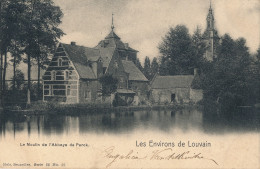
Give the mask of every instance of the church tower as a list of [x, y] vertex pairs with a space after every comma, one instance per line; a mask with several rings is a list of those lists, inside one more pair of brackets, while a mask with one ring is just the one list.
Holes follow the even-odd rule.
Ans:
[[207, 17], [207, 26], [205, 31], [203, 35], [203, 37], [206, 43], [206, 51], [204, 55], [207, 61], [213, 61], [216, 57], [215, 48], [216, 50], [216, 43], [219, 38], [218, 37], [217, 32], [214, 25], [215, 21], [214, 20], [214, 16], [211, 4], [211, 0], [209, 10]]

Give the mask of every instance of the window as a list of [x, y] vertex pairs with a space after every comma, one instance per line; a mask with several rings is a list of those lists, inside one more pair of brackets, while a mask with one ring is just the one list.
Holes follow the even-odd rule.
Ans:
[[51, 80], [56, 80], [56, 73], [53, 69], [53, 71], [51, 71]]
[[103, 67], [103, 73], [104, 75], [106, 71], [106, 67]]
[[115, 69], [118, 69], [118, 62], [116, 61], [115, 60], [114, 65]]
[[91, 98], [91, 91], [85, 91], [84, 95], [85, 97], [85, 99], [87, 99]]
[[119, 80], [121, 83], [124, 83], [124, 78], [122, 77], [120, 77]]
[[171, 102], [175, 102], [176, 95], [175, 94], [171, 94]]
[[67, 96], [70, 96], [71, 94], [71, 86], [68, 85], [67, 88]]
[[119, 88], [124, 88], [125, 84], [124, 78], [122, 77], [117, 78], [119, 79], [119, 84], [118, 82], [119, 87], [118, 85]]
[[65, 74], [64, 80], [69, 80], [69, 71], [65, 71], [64, 76]]
[[60, 57], [58, 60], [58, 66], [62, 66], [62, 59]]
[[52, 96], [53, 94], [53, 85], [44, 85], [44, 95], [47, 96]]
[[49, 88], [49, 95], [51, 95], [52, 97], [53, 93], [53, 85], [50, 85]]

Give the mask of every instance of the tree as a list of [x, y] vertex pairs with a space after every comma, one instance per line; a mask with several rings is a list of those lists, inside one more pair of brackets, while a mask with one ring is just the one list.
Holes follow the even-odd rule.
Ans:
[[[1, 56], [0, 61], [0, 111], [1, 111], [3, 107], [2, 102], [2, 72], [3, 64], [2, 45], [3, 41], [2, 43], [2, 38], [0, 38], [0, 58]], [[3, 32], [2, 29], [2, 19], [3, 21], [2, 17], [2, 13], [3, 9], [2, 11], [3, 5], [3, 1], [0, 1], [0, 36], [1, 36]]]
[[143, 72], [146, 78], [149, 79], [150, 79], [151, 75], [151, 64], [150, 60], [148, 56], [146, 56], [145, 59], [144, 63], [144, 67]]
[[28, 65], [28, 79], [27, 104], [30, 104], [31, 86], [31, 59], [36, 58], [39, 66], [40, 66], [40, 59], [37, 58], [43, 56], [42, 54], [46, 51], [51, 51], [51, 49], [55, 48], [55, 44], [60, 37], [64, 34], [62, 30], [57, 27], [61, 22], [61, 17], [63, 16], [62, 12], [59, 7], [55, 6], [51, 0], [31, 0], [28, 4], [26, 18], [27, 24], [26, 22], [27, 28], [25, 34], [25, 52], [27, 56], [26, 60]]
[[1, 39], [2, 39], [1, 48], [2, 54], [4, 55], [4, 59], [3, 80], [3, 92], [7, 91], [6, 90], [5, 80], [6, 74], [7, 64], [8, 66], [7, 58], [7, 54], [8, 52], [13, 53], [15, 53], [15, 57], [17, 52], [21, 49], [17, 47], [17, 44], [19, 44], [20, 32], [22, 32], [23, 18], [23, 14], [25, 10], [25, 4], [20, 0], [15, 0], [9, 1], [11, 0], [4, 0], [3, 3], [1, 14], [1, 32], [2, 30]]
[[[25, 82], [24, 78], [24, 74], [21, 70], [17, 69], [19, 70], [16, 70], [15, 75], [11, 80], [12, 80], [11, 83], [12, 88], [15, 90], [21, 90], [24, 83]], [[15, 76], [15, 80], [14, 78]]]
[[139, 59], [138, 57], [136, 60], [136, 63], [135, 64], [140, 71], [143, 72], [143, 68]]
[[99, 79], [101, 80], [99, 80], [102, 86], [102, 94], [103, 96], [107, 96], [116, 91], [118, 82], [118, 79], [113, 77], [112, 75], [104, 75]]
[[202, 35], [201, 30], [198, 25], [197, 28], [192, 36], [192, 44], [194, 47], [195, 52], [194, 55], [195, 67], [198, 68], [202, 68], [203, 65], [206, 61], [204, 57], [204, 55], [206, 51], [206, 45]]
[[13, 86], [13, 90], [15, 90], [15, 89], [14, 86], [15, 88], [16, 76], [16, 68], [18, 64], [22, 61], [22, 55], [23, 53], [21, 49], [21, 46], [18, 44], [16, 43], [20, 43], [14, 40], [11, 45], [10, 48], [10, 50], [9, 50], [13, 59], [9, 60], [12, 62], [13, 62], [13, 76], [12, 81], [13, 85], [11, 86]]
[[256, 58], [257, 56], [256, 66], [257, 64], [256, 68], [257, 66], [257, 72], [256, 70], [257, 77], [257, 81], [256, 86], [257, 90], [256, 94], [257, 92], [257, 103], [259, 103], [260, 101], [260, 46], [257, 51]]
[[161, 55], [161, 66], [160, 70], [160, 74], [164, 74], [167, 73], [168, 75], [185, 74], [192, 74], [193, 70], [196, 66], [196, 58], [194, 58], [195, 53], [195, 49], [192, 43], [192, 41], [191, 37], [188, 32], [188, 30], [185, 26], [181, 25], [178, 25], [174, 28], [170, 28], [169, 32], [166, 34], [159, 46], [159, 51]]
[[[18, 53], [22, 53], [21, 50], [22, 50], [20, 46], [21, 42], [20, 40], [21, 38], [21, 34], [24, 27], [24, 15], [26, 7], [25, 2], [26, 1], [20, 0], [1, 0], [1, 5], [0, 3], [1, 8], [0, 15], [0, 37], [1, 41], [0, 45], [1, 57], [1, 88], [1, 96], [6, 96], [6, 74], [8, 62], [8, 58], [7, 52], [11, 53], [14, 57], [13, 61], [15, 61], [13, 65], [14, 67], [14, 73], [15, 71], [16, 63], [20, 61], [16, 59]], [[15, 72], [14, 75], [15, 77]]]
[[245, 105], [252, 104], [252, 97], [255, 97], [254, 91], [254, 87], [255, 80], [252, 78], [250, 70], [250, 54], [249, 54], [245, 39], [241, 38], [235, 41], [226, 33], [222, 38], [222, 42], [217, 51], [218, 56], [216, 60], [212, 65], [212, 70], [206, 73], [205, 77], [203, 79], [203, 84], [204, 94], [205, 98], [219, 102], [223, 109], [227, 111], [235, 110], [234, 108], [241, 105]]
[[256, 58], [257, 58], [257, 62], [260, 63], [260, 46], [257, 51]]
[[151, 79], [148, 80], [151, 80], [155, 75], [156, 74], [157, 74], [159, 70], [159, 62], [158, 64], [157, 59], [158, 58], [154, 57], [151, 64]]

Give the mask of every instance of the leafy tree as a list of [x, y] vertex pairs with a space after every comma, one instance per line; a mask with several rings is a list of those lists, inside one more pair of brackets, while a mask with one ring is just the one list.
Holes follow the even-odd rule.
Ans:
[[139, 59], [138, 57], [136, 60], [136, 65], [138, 69], [142, 72], [143, 72], [143, 68]]
[[[20, 70], [18, 70], [20, 69], [16, 70], [15, 75], [11, 80], [12, 80], [11, 83], [12, 88], [15, 90], [21, 90], [23, 85], [24, 85], [25, 81], [24, 77], [24, 73]], [[14, 78], [15, 76], [15, 80]]]
[[151, 80], [154, 76], [157, 72], [158, 74], [159, 68], [159, 64], [156, 57], [154, 57], [151, 64], [151, 78], [148, 80]]
[[31, 59], [36, 58], [39, 66], [40, 66], [40, 59], [37, 58], [42, 56], [45, 51], [50, 51], [54, 48], [58, 38], [59, 38], [64, 34], [62, 30], [57, 27], [61, 22], [61, 17], [63, 16], [62, 12], [59, 7], [55, 6], [51, 0], [32, 0], [27, 3], [26, 23], [25, 42], [25, 52], [27, 56], [26, 60], [28, 65], [28, 81], [27, 104], [30, 104], [30, 100], [31, 78]]
[[255, 91], [256, 99], [256, 103], [260, 103], [260, 47], [259, 47], [256, 54], [254, 55], [255, 57], [251, 60], [253, 60], [250, 65], [251, 67], [251, 73], [250, 71], [252, 78], [252, 79], [255, 85], [254, 87]]
[[[13, 57], [12, 62], [13, 60], [14, 72], [17, 63], [19, 63], [21, 54], [25, 53], [27, 57], [25, 61], [28, 65], [28, 86], [27, 103], [30, 104], [30, 98], [31, 62], [33, 58], [36, 59], [38, 67], [42, 67], [46, 60], [48, 54], [52, 52], [58, 39], [64, 34], [62, 30], [57, 27], [61, 22], [62, 13], [59, 7], [55, 6], [52, 0], [1, 0], [0, 23], [0, 37], [1, 41], [0, 45], [1, 57], [1, 67], [4, 67], [3, 78], [3, 85], [4, 83], [7, 64], [7, 52], [11, 53]], [[38, 82], [38, 91], [40, 86]], [[2, 89], [5, 90], [5, 84]], [[3, 55], [4, 57], [4, 66], [3, 63]], [[13, 81], [15, 83], [15, 76]]]
[[206, 99], [210, 99], [219, 102], [224, 110], [229, 111], [233, 110], [235, 106], [251, 104], [252, 100], [251, 98], [255, 96], [254, 93], [254, 81], [251, 75], [250, 68], [250, 54], [249, 54], [245, 39], [241, 38], [235, 41], [226, 33], [222, 38], [222, 43], [217, 50], [218, 56], [216, 60], [212, 65], [212, 69], [208, 72], [207, 72], [203, 78], [204, 95]]
[[[3, 104], [2, 99], [2, 76], [3, 60], [3, 54], [2, 47], [3, 41], [2, 43], [2, 38], [0, 38], [0, 109], [1, 111], [3, 106], [2, 102]], [[2, 17], [3, 1], [1, 0], [0, 3], [0, 37], [3, 33], [2, 28], [2, 19], [3, 21]]]
[[257, 52], [256, 56], [257, 62], [259, 65], [260, 67], [260, 46], [257, 51]]
[[41, 69], [46, 69], [48, 64], [49, 64], [50, 59], [49, 61], [48, 55], [51, 55], [49, 54], [54, 53], [53, 49], [41, 48], [39, 52], [39, 54], [36, 59], [38, 69], [37, 76], [37, 89], [36, 91], [38, 100], [40, 98], [41, 98], [42, 93], [40, 81]]
[[[19, 47], [21, 43], [20, 37], [21, 38], [20, 34], [23, 32], [24, 14], [26, 7], [26, 6], [22, 0], [11, 0], [13, 1], [7, 0], [3, 0], [1, 6], [2, 6], [1, 15], [1, 30], [2, 34], [0, 35], [2, 40], [1, 45], [1, 52], [4, 56], [3, 83], [3, 91], [5, 92], [6, 88], [5, 83], [6, 71], [8, 63], [7, 62], [7, 53], [9, 52], [13, 54], [14, 54], [14, 60], [16, 61], [17, 54], [22, 52], [20, 47]], [[15, 68], [15, 63], [14, 66]]]
[[148, 56], [146, 56], [145, 59], [144, 63], [144, 67], [143, 72], [147, 79], [150, 79], [151, 75], [151, 64], [150, 60]]
[[[192, 82], [191, 87], [193, 89], [202, 89], [202, 82], [199, 74], [198, 73], [197, 71], [196, 74], [195, 73], [194, 78]], [[193, 70], [196, 71], [198, 70]]]
[[193, 35], [192, 36], [192, 43], [194, 47], [195, 52], [194, 54], [195, 68], [200, 68], [201, 70], [206, 61], [204, 57], [204, 55], [206, 51], [206, 45], [202, 35], [201, 30], [198, 26]]
[[174, 28], [170, 28], [169, 32], [167, 33], [163, 39], [163, 40], [159, 46], [159, 50], [161, 55], [161, 63], [160, 74], [176, 75], [177, 74], [191, 74], [193, 73], [193, 69], [197, 66], [196, 63], [196, 58], [194, 57], [195, 53], [195, 48], [193, 45], [191, 36], [189, 35], [187, 27], [183, 25], [178, 25]]
[[112, 75], [103, 75], [99, 80], [102, 86], [102, 94], [103, 96], [107, 96], [116, 91], [118, 82], [118, 79], [113, 77]]
[[20, 50], [21, 48], [17, 45], [17, 41], [13, 41], [13, 43], [10, 48], [10, 52], [12, 57], [14, 57], [9, 61], [13, 62], [13, 74], [12, 83], [15, 84], [11, 86], [13, 86], [13, 90], [15, 90], [14, 86], [15, 88], [16, 76], [16, 68], [18, 64], [22, 61], [22, 54], [23, 54], [22, 50]]

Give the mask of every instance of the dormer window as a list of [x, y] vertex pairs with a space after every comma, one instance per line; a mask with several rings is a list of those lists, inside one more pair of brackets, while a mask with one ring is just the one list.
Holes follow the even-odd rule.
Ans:
[[115, 68], [117, 69], [118, 67], [118, 62], [116, 60], [114, 63]]
[[58, 60], [58, 66], [62, 66], [62, 59], [60, 57]]

